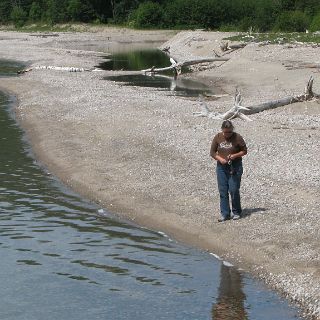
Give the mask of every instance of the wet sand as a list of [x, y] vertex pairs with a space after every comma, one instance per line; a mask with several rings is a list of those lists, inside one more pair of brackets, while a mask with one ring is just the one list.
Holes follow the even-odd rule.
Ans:
[[[243, 135], [248, 144], [249, 152], [244, 161], [245, 172], [243, 177], [242, 196], [245, 218], [218, 225], [219, 201], [215, 178], [215, 163], [209, 156], [210, 141], [219, 128], [222, 122], [206, 118], [194, 118], [192, 113], [201, 109], [198, 100], [171, 96], [151, 88], [125, 87], [117, 83], [102, 80], [103, 76], [117, 74], [111, 71], [74, 73], [50, 70], [34, 70], [16, 78], [4, 78], [0, 80], [0, 88], [16, 95], [19, 101], [16, 111], [18, 119], [30, 140], [36, 157], [53, 173], [79, 193], [91, 199], [110, 211], [144, 226], [163, 231], [178, 240], [210, 251], [263, 279], [272, 287], [278, 290], [304, 308], [309, 316], [320, 317], [320, 269], [319, 226], [320, 168], [316, 160], [320, 153], [320, 108], [316, 101], [291, 105], [253, 115], [251, 123], [235, 120], [236, 131]], [[92, 68], [102, 60], [101, 55], [120, 42], [164, 42], [179, 59], [211, 55], [214, 48], [218, 53], [220, 41], [226, 34], [195, 31], [175, 34], [168, 31], [141, 31], [106, 29], [91, 33], [62, 33], [57, 37], [39, 37], [25, 33], [0, 32], [0, 58], [19, 60], [31, 66], [48, 65]], [[232, 107], [235, 88], [240, 89], [246, 106], [302, 92], [310, 74], [315, 77], [314, 91], [320, 93], [320, 77], [315, 69], [299, 69], [289, 70], [284, 66], [291, 61], [317, 62], [320, 48], [301, 46], [290, 48], [283, 45], [260, 46], [252, 44], [241, 50], [231, 53], [229, 62], [213, 63], [189, 75], [214, 86], [219, 84], [227, 95], [217, 100], [208, 98], [207, 105], [212, 109], [223, 112]]]

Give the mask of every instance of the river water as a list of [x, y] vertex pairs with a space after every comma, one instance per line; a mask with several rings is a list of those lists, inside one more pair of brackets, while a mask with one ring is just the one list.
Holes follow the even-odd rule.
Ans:
[[119, 319], [171, 319], [175, 320], [214, 319], [279, 319], [286, 320], [297, 319], [298, 310], [259, 282], [229, 266], [205, 252], [182, 245], [157, 232], [150, 231], [120, 220], [71, 191], [38, 165], [22, 132], [15, 121], [12, 108], [16, 102], [13, 97], [0, 94], [0, 266], [0, 319], [9, 320], [68, 319], [72, 320]]

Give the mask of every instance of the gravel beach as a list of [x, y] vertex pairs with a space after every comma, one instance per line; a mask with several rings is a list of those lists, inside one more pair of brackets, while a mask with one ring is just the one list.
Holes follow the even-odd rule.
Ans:
[[[244, 159], [244, 172], [241, 190], [245, 218], [218, 224], [219, 204], [215, 173], [215, 163], [209, 156], [211, 140], [221, 125], [221, 121], [193, 116], [201, 107], [198, 99], [174, 96], [151, 88], [129, 87], [103, 79], [106, 75], [121, 74], [125, 71], [73, 72], [49, 70], [33, 70], [19, 76], [0, 79], [0, 89], [15, 94], [19, 100], [16, 109], [17, 118], [25, 131], [38, 160], [70, 187], [113, 213], [155, 230], [160, 230], [180, 241], [205, 249], [264, 280], [270, 287], [274, 288], [302, 307], [307, 317], [320, 320], [320, 142], [320, 101], [303, 102], [251, 115], [252, 123], [234, 119], [235, 130], [244, 137], [248, 145], [248, 154]], [[197, 31], [176, 33], [172, 31], [139, 31], [111, 28], [105, 28], [87, 32], [69, 32], [47, 35], [0, 31], [0, 59], [22, 60], [28, 67], [43, 66], [67, 66], [92, 69], [110, 49], [124, 44], [140, 46], [158, 43], [163, 47], [170, 46], [172, 54], [180, 60], [213, 56], [213, 50], [220, 53], [219, 46], [226, 33]], [[184, 75], [218, 88], [224, 95], [218, 99], [207, 97], [205, 102], [213, 111], [226, 112], [233, 104], [233, 97], [237, 87], [242, 93], [244, 106], [250, 106], [268, 101], [302, 93], [310, 76], [314, 75], [314, 92], [320, 93], [320, 69], [310, 68], [287, 68], [300, 62], [319, 63], [320, 48], [309, 45], [261, 45], [253, 43], [227, 55], [231, 59], [226, 62], [217, 62], [195, 67], [193, 73]]]

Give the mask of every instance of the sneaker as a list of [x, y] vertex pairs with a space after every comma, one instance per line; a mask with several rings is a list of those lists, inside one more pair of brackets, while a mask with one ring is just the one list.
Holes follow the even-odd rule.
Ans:
[[240, 219], [240, 215], [233, 215], [233, 220], [239, 220]]
[[218, 222], [224, 222], [230, 219], [227, 217], [220, 217], [219, 219], [218, 217]]

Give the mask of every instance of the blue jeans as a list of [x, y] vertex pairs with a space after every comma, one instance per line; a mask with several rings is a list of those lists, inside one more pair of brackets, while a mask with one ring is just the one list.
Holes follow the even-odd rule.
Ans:
[[241, 210], [240, 192], [241, 178], [243, 171], [242, 160], [233, 162], [232, 168], [227, 164], [223, 165], [219, 162], [217, 163], [216, 172], [217, 174], [218, 188], [220, 196], [220, 210], [222, 217], [230, 218], [230, 214], [229, 193], [231, 197], [232, 211], [233, 215], [241, 215], [242, 209]]

